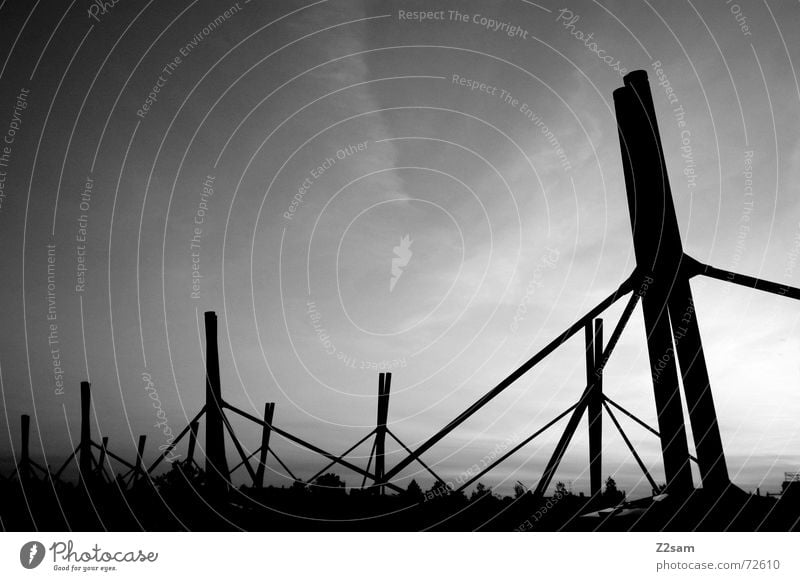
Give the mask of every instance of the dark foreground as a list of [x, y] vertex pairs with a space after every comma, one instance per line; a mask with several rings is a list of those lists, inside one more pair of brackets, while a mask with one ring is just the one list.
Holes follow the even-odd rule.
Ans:
[[238, 531], [476, 531], [693, 531], [800, 531], [800, 493], [791, 487], [779, 498], [750, 495], [732, 486], [725, 494], [712, 496], [701, 490], [680, 498], [668, 494], [626, 503], [619, 492], [602, 494], [594, 499], [561, 491], [549, 498], [537, 499], [529, 492], [519, 491], [515, 498], [498, 496], [482, 486], [469, 497], [460, 493], [450, 493], [440, 484], [425, 493], [413, 483], [404, 494], [377, 495], [374, 490], [346, 489], [334, 474], [312, 487], [297, 482], [292, 487], [242, 488], [214, 494], [200, 473], [176, 469], [151, 481], [143, 479], [126, 491], [116, 482], [69, 484], [48, 480], [28, 480], [24, 485], [18, 480], [0, 482], [0, 517], [3, 530], [81, 531], [181, 531]]

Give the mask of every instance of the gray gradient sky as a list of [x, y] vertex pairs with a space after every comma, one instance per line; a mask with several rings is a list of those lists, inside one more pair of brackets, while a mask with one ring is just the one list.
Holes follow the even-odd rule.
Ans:
[[[618, 68], [649, 72], [685, 248], [700, 261], [796, 286], [800, 244], [800, 209], [795, 191], [800, 178], [800, 89], [793, 64], [800, 63], [798, 8], [787, 3], [666, 2], [352, 2], [122, 2], [92, 19], [88, 1], [37, 4], [28, 20], [27, 2], [10, 0], [0, 6], [0, 133], [18, 124], [7, 166], [0, 215], [2, 405], [0, 451], [7, 472], [21, 412], [34, 414], [33, 452], [58, 466], [77, 437], [79, 380], [91, 378], [98, 432], [110, 436], [110, 449], [132, 458], [137, 435], [148, 434], [148, 459], [166, 440], [142, 374], [150, 374], [169, 427], [177, 433], [203, 404], [202, 312], [215, 309], [219, 315], [223, 393], [230, 402], [260, 416], [265, 401], [277, 402], [275, 424], [334, 452], [343, 451], [374, 426], [379, 362], [394, 362], [389, 426], [410, 448], [422, 442], [615, 288], [635, 266], [611, 94], [622, 82]], [[777, 489], [784, 471], [799, 469], [800, 304], [702, 279], [693, 286], [731, 477], [745, 489]], [[579, 398], [585, 378], [580, 334], [426, 454], [425, 461], [450, 481], [536, 430]], [[607, 395], [656, 425], [641, 316], [637, 311], [605, 372]], [[561, 423], [482, 480], [506, 493], [517, 479], [533, 487], [560, 432]], [[611, 422], [605, 420], [605, 473], [636, 495], [650, 490]], [[55, 322], [65, 388], [57, 395], [48, 334], [48, 244], [55, 244]], [[557, 476], [579, 490], [588, 489], [586, 425], [577, 435]], [[620, 419], [657, 480], [663, 480], [657, 438]], [[277, 439], [276, 450], [300, 477], [308, 477], [324, 464], [322, 459]], [[86, 283], [76, 292], [80, 215], [86, 215]], [[391, 291], [393, 250], [407, 234], [411, 242], [409, 259]], [[199, 232], [199, 296], [192, 297], [193, 233]], [[416, 23], [400, 14], [421, 9], [441, 11], [442, 19]], [[258, 446], [258, 429], [233, 421], [248, 449]], [[622, 308], [620, 304], [605, 315], [608, 336]], [[94, 183], [88, 206], [80, 207], [87, 177]], [[27, 108], [14, 110], [20, 89], [28, 89]], [[460, 77], [486, 84], [484, 91], [459, 84]], [[430, 482], [412, 466], [400, 476]], [[391, 443], [389, 467], [405, 455]], [[271, 483], [289, 483], [272, 463]], [[154, 86], [159, 90], [147, 111], [142, 108]], [[365, 465], [366, 445], [352, 455]], [[497, 30], [485, 27], [481, 16], [498, 22]], [[655, 62], [667, 75], [660, 87]], [[349, 485], [361, 479], [341, 471]]]

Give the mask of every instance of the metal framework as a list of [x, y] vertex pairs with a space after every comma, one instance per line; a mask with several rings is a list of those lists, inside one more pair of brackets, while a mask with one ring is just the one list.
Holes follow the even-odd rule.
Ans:
[[[578, 402], [457, 489], [462, 490], [568, 414], [570, 418], [536, 488], [535, 494], [540, 497], [544, 495], [585, 411], [589, 409], [590, 450], [589, 454], [591, 494], [599, 493], [601, 467], [602, 408], [606, 411], [653, 488], [657, 486], [611, 410], [612, 405], [660, 438], [668, 492], [686, 493], [693, 488], [690, 460], [698, 463], [703, 487], [720, 493], [730, 485], [689, 279], [699, 274], [751, 288], [800, 300], [800, 289], [704, 265], [684, 253], [674, 208], [653, 101], [645, 71], [634, 71], [624, 77], [624, 86], [614, 92], [614, 97], [637, 267], [633, 274], [614, 292], [487, 393], [419, 446], [385, 475], [387, 479], [393, 478], [571, 337], [583, 327], [587, 338], [587, 385]], [[657, 431], [602, 394], [602, 371], [636, 304], [641, 298], [659, 427]], [[590, 322], [623, 296], [631, 293], [629, 301], [606, 347], [602, 348], [602, 323], [597, 320], [593, 333]], [[697, 458], [690, 455], [680, 396], [682, 382]]]
[[[89, 382], [81, 382], [81, 421], [80, 442], [63, 466], [53, 474], [29, 458], [30, 417], [22, 415], [20, 459], [13, 476], [25, 482], [39, 474], [58, 479], [68, 464], [76, 458], [82, 481], [111, 480], [104, 468], [111, 458], [129, 469], [120, 478], [128, 488], [146, 480], [188, 433], [188, 454], [182, 464], [200, 468], [194, 457], [200, 420], [205, 415], [205, 470], [210, 486], [221, 492], [231, 490], [231, 474], [244, 467], [255, 488], [262, 488], [270, 453], [293, 481], [300, 481], [276, 453], [271, 442], [273, 434], [328, 459], [328, 464], [306, 481], [309, 485], [336, 464], [363, 476], [362, 484], [382, 495], [388, 490], [403, 492], [392, 480], [416, 461], [439, 482], [443, 480], [421, 459], [423, 455], [577, 333], [585, 331], [586, 385], [577, 401], [456, 489], [462, 491], [566, 417], [566, 424], [533, 494], [543, 498], [585, 413], [588, 421], [590, 490], [593, 496], [600, 494], [602, 473], [602, 424], [605, 411], [656, 494], [665, 490], [658, 486], [618, 420], [614, 409], [660, 439], [667, 491], [684, 495], [694, 487], [690, 462], [698, 464], [702, 487], [720, 493], [731, 487], [689, 280], [700, 275], [800, 301], [800, 289], [704, 265], [683, 252], [653, 101], [645, 71], [634, 71], [624, 77], [624, 86], [613, 92], [637, 268], [617, 289], [433, 435], [411, 450], [391, 431], [388, 418], [392, 373], [379, 374], [376, 427], [340, 455], [335, 455], [274, 425], [275, 403], [265, 403], [263, 420], [228, 403], [222, 398], [215, 312], [205, 312], [206, 350], [205, 405], [160, 455], [145, 469], [143, 461], [146, 437], [140, 436], [135, 463], [129, 463], [109, 450], [106, 436], [99, 445], [91, 439], [90, 415], [91, 399]], [[656, 430], [603, 393], [603, 371], [635, 309], [641, 301], [658, 425]], [[261, 427], [261, 446], [248, 454], [236, 436], [226, 410]], [[628, 300], [609, 338], [604, 345], [602, 313], [625, 296]], [[347, 455], [374, 436], [366, 469], [346, 460]], [[386, 436], [391, 437], [407, 454], [390, 469], [386, 469]], [[224, 443], [226, 431], [241, 461], [229, 469]], [[681, 405], [681, 390], [688, 406], [688, 430]], [[696, 458], [689, 454], [690, 436], [696, 451]], [[257, 455], [255, 468], [250, 462]]]

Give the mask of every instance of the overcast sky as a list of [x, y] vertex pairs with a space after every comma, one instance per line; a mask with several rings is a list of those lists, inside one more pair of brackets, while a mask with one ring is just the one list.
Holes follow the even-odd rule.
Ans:
[[[374, 428], [379, 365], [393, 371], [389, 427], [410, 448], [424, 441], [618, 286], [635, 267], [612, 96], [625, 71], [648, 70], [685, 249], [702, 262], [788, 284], [799, 284], [800, 89], [793, 64], [800, 64], [798, 9], [790, 3], [553, 1], [441, 2], [323, 0], [316, 2], [121, 2], [103, 12], [86, 1], [34, 3], [12, 0], [0, 3], [0, 131], [7, 140], [0, 219], [2, 409], [0, 447], [3, 472], [10, 472], [21, 412], [34, 415], [33, 454], [58, 467], [78, 437], [80, 380], [92, 380], [96, 436], [109, 435], [111, 450], [132, 459], [138, 434], [148, 435], [148, 459], [204, 405], [203, 311], [218, 312], [223, 395], [229, 402], [259, 416], [266, 401], [276, 401], [275, 424], [338, 454]], [[778, 490], [784, 471], [800, 470], [800, 306], [788, 300], [697, 278], [692, 282], [731, 478], [744, 489]], [[581, 333], [428, 452], [423, 459], [448, 481], [505, 451], [577, 401], [586, 379]], [[611, 398], [656, 426], [641, 314], [637, 310], [606, 370], [604, 388]], [[560, 423], [481, 480], [505, 494], [517, 480], [534, 487], [564, 424]], [[604, 427], [604, 475], [634, 495], [649, 494], [649, 486], [608, 418]], [[578, 491], [589, 489], [585, 419], [556, 476]], [[658, 439], [622, 416], [620, 422], [658, 481], [663, 481]], [[324, 466], [323, 459], [276, 438], [274, 448], [301, 478]], [[261, 439], [257, 427], [232, 421], [250, 451]], [[414, 476], [427, 487], [432, 479], [414, 464], [401, 474], [401, 485]], [[621, 303], [604, 315], [607, 338], [621, 311]], [[290, 483], [272, 459], [268, 481]], [[389, 468], [406, 454], [390, 442]], [[369, 442], [351, 454], [363, 466]], [[63, 390], [57, 388], [54, 355], [63, 374]], [[436, 11], [422, 22], [413, 13], [422, 9]], [[350, 486], [361, 478], [341, 470]]]

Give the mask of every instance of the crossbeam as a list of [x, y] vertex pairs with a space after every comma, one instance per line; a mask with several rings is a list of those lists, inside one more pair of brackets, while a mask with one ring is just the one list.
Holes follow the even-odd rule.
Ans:
[[459, 487], [455, 492], [460, 492], [508, 458], [559, 421], [573, 410], [579, 404], [575, 403], [550, 421], [541, 428], [515, 446], [476, 475], [471, 478]]
[[654, 480], [647, 469], [646, 466], [628, 438], [622, 427], [617, 420], [610, 407], [606, 401], [604, 401], [603, 405], [612, 421], [619, 432], [623, 440], [635, 459], [640, 468], [650, 484], [653, 491], [658, 490], [658, 487]]
[[[272, 431], [280, 436], [333, 461], [361, 475], [365, 475], [374, 481], [375, 476], [361, 468], [341, 458], [339, 458], [315, 445], [305, 441], [300, 438], [273, 425], [270, 426]], [[268, 425], [262, 420], [223, 401], [223, 407], [229, 409], [233, 412], [261, 426]], [[390, 483], [385, 485], [397, 492], [403, 492], [403, 489]]]
[[800, 289], [793, 287], [746, 275], [741, 274], [700, 263], [698, 273], [708, 277], [735, 284], [748, 288], [794, 299], [795, 300], [800, 300]]
[[[558, 467], [590, 401], [594, 389], [592, 380], [588, 381], [580, 398], [574, 408], [569, 421], [546, 467], [534, 493], [535, 498], [542, 498], [550, 484]], [[620, 338], [625, 327], [629, 321], [633, 311], [639, 298], [638, 292], [633, 292], [612, 333], [607, 346], [594, 358], [596, 370], [609, 359]]]
[[582, 329], [586, 323], [592, 320], [612, 305], [621, 297], [633, 290], [633, 275], [627, 279], [611, 294], [569, 327], [468, 408], [427, 440], [385, 474], [385, 479], [388, 481], [437, 443], [517, 380]]

